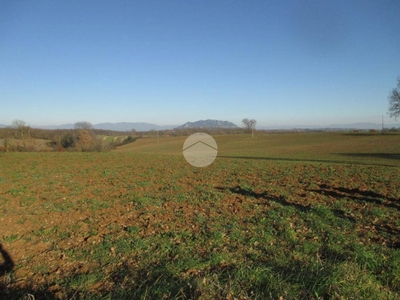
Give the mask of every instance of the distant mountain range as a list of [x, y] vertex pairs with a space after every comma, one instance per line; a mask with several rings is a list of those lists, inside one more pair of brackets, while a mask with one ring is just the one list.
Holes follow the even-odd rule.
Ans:
[[[366, 123], [358, 122], [360, 123], [340, 124], [333, 124], [326, 126], [314, 126], [298, 125], [300, 126], [288, 125], [290, 126], [285, 125], [279, 126], [280, 125], [264, 126], [257, 126], [256, 128], [260, 129], [271, 130], [275, 129], [276, 130], [283, 130], [304, 129], [308, 129], [317, 130], [328, 129], [335, 130], [333, 129], [344, 130], [369, 130], [367, 129], [381, 130], [382, 126], [381, 124], [373, 123]], [[391, 127], [399, 128], [400, 124], [399, 123], [395, 124], [385, 124], [384, 127], [387, 128], [393, 128]]]
[[[118, 123], [101, 123], [93, 125], [93, 128], [98, 129], [110, 130], [119, 131], [129, 131], [133, 129], [137, 131], [161, 130], [173, 129], [177, 125], [170, 125], [162, 126], [150, 123], [140, 122], [120, 122]], [[75, 124], [65, 124], [57, 126], [32, 126], [36, 128], [49, 129], [73, 129]]]
[[195, 128], [238, 128], [238, 126], [231, 122], [227, 121], [213, 120], [209, 119], [207, 120], [201, 120], [193, 122], [188, 122], [180, 126], [176, 127], [176, 129]]
[[[197, 128], [237, 128], [238, 126], [233, 123], [228, 121], [213, 120], [207, 119], [209, 120], [201, 120], [193, 122], [188, 122], [182, 125], [169, 125], [161, 126], [156, 124], [143, 122], [130, 122], [108, 123], [100, 123], [92, 126], [96, 129], [100, 129], [120, 131], [129, 131], [133, 129], [137, 131], [162, 130], [174, 129]], [[373, 123], [359, 123], [341, 124], [333, 124], [326, 126], [311, 126], [301, 125], [297, 126], [291, 125], [280, 125], [260, 126], [256, 126], [256, 129], [273, 130], [287, 130], [300, 129], [321, 130], [325, 129], [334, 130], [334, 129], [341, 130], [366, 130], [370, 129], [381, 130], [381, 124]], [[35, 128], [50, 129], [73, 129], [75, 125], [71, 123], [55, 126], [31, 126]], [[400, 123], [396, 123], [394, 124], [385, 124], [384, 128], [400, 128]], [[8, 127], [9, 125], [0, 124], [0, 128]]]
[[[129, 131], [133, 129], [137, 131], [162, 130], [176, 129], [193, 128], [237, 128], [238, 126], [228, 121], [213, 120], [207, 119], [209, 120], [201, 120], [194, 122], [188, 122], [180, 126], [174, 125], [168, 125], [162, 126], [155, 124], [151, 123], [139, 122], [131, 122], [109, 123], [101, 123], [93, 125], [93, 128], [98, 129], [110, 130], [121, 131]], [[74, 124], [70, 124], [65, 124], [57, 126], [33, 126], [31, 127], [46, 129], [74, 129]]]
[[133, 129], [137, 131], [161, 130], [173, 129], [177, 125], [168, 125], [162, 126], [151, 123], [139, 122], [130, 123], [128, 122], [122, 122], [120, 123], [103, 123], [97, 124], [93, 126], [95, 129], [102, 129], [120, 131], [129, 131]]

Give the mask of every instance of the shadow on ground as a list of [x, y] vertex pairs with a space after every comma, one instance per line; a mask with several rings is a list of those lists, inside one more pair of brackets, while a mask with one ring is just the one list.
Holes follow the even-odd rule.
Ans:
[[[321, 194], [322, 195], [327, 195], [335, 198], [339, 200], [344, 198], [352, 200], [360, 204], [365, 203], [369, 203], [379, 206], [400, 211], [400, 199], [390, 197], [371, 191], [364, 191], [357, 188], [353, 188], [351, 189], [347, 188], [330, 186], [325, 184], [320, 184], [318, 189], [308, 189], [308, 191]], [[387, 245], [392, 248], [396, 249], [400, 249], [400, 229], [396, 226], [392, 224], [386, 220], [381, 220], [374, 224], [367, 224], [378, 231], [387, 234], [391, 237], [387, 241]], [[339, 216], [341, 213], [336, 212], [336, 214], [334, 210], [335, 215]]]
[[2, 263], [1, 261], [0, 265], [0, 299], [9, 299], [7, 291], [7, 286], [9, 283], [9, 279], [5, 277], [8, 274], [13, 270], [14, 266], [14, 262], [10, 255], [4, 248], [2, 244], [0, 242], [0, 251]]
[[14, 266], [14, 263], [11, 257], [8, 252], [4, 249], [1, 243], [0, 244], [0, 252], [2, 256], [3, 261], [0, 265], [0, 277], [5, 275], [6, 274], [11, 272]]
[[[273, 201], [273, 202], [281, 204], [283, 206], [288, 206], [293, 207], [298, 210], [301, 211], [307, 211], [310, 209], [310, 205], [306, 206], [296, 203], [288, 202], [285, 198], [284, 196], [279, 196], [279, 197], [271, 195], [270, 196], [267, 192], [257, 193], [256, 192], [241, 188], [240, 186], [237, 186], [232, 188], [226, 187], [216, 187], [217, 190], [225, 192], [225, 191], [229, 191], [232, 193], [264, 200], [269, 201]], [[266, 204], [266, 202], [265, 201], [260, 204]]]
[[318, 189], [309, 189], [308, 191], [330, 196], [338, 199], [345, 198], [352, 199], [361, 202], [365, 202], [383, 206], [400, 210], [400, 200], [395, 198], [387, 197], [378, 193], [371, 191], [363, 191], [357, 188], [350, 189], [341, 187], [335, 187], [324, 184], [320, 184]]
[[[384, 164], [378, 163], [365, 162], [347, 161], [334, 160], [314, 159], [306, 159], [284, 158], [269, 157], [251, 156], [234, 156], [218, 155], [218, 158], [227, 159], [242, 159], [257, 160], [276, 161], [299, 162], [322, 163], [326, 163], [354, 165], [362, 165], [367, 166], [365, 165], [371, 166], [398, 167], [395, 165]], [[336, 155], [339, 155], [346, 156], [346, 153], [336, 153]], [[349, 157], [353, 157], [357, 158], [357, 156], [348, 155]], [[362, 157], [364, 156], [359, 156]], [[366, 157], [365, 155], [364, 158]]]
[[396, 160], [400, 160], [400, 153], [336, 153], [339, 155], [348, 157], [363, 158], [374, 158], [385, 159]]
[[101, 284], [101, 288], [90, 290], [81, 289], [78, 284], [70, 284], [83, 274], [66, 274], [61, 278], [57, 284], [51, 286], [36, 284], [29, 284], [23, 287], [0, 287], [0, 299], [15, 300], [25, 299], [27, 300], [62, 299], [119, 299], [123, 300], [132, 299], [198, 299], [200, 295], [198, 289], [197, 283], [191, 275], [183, 278], [172, 273], [168, 267], [166, 261], [161, 261], [150, 264], [140, 269], [125, 262], [121, 263], [112, 271], [106, 274], [107, 281]]
[[[361, 202], [371, 203], [375, 205], [380, 205], [400, 211], [399, 199], [388, 197], [372, 191], [364, 191], [357, 189], [350, 189], [339, 187], [337, 188], [329, 186], [325, 184], [321, 184], [318, 189], [309, 189], [307, 191], [331, 196], [338, 199], [345, 198]], [[282, 205], [283, 206], [293, 207], [300, 212], [311, 212], [315, 209], [310, 204], [306, 205], [287, 201], [284, 196], [279, 196], [269, 195], [267, 191], [259, 193], [237, 186], [235, 187], [216, 187], [217, 190], [224, 192], [228, 191], [232, 193], [261, 200], [260, 204], [266, 204], [271, 201]], [[388, 246], [395, 249], [400, 248], [400, 242], [397, 237], [400, 237], [400, 229], [393, 225], [383, 222], [370, 225], [380, 232], [383, 232], [391, 236], [387, 241]], [[354, 224], [362, 224], [364, 220], [357, 220], [355, 217], [341, 209], [335, 209], [329, 208], [337, 218], [345, 219]]]
[[[287, 201], [284, 196], [276, 196], [270, 195], [266, 192], [258, 193], [244, 189], [238, 186], [232, 188], [226, 187], [216, 187], [217, 190], [224, 191], [229, 191], [233, 193], [264, 200], [264, 201], [259, 204], [267, 204], [268, 201], [272, 201], [281, 205], [284, 206], [292, 207], [301, 212], [310, 212], [313, 208], [309, 205], [304, 205], [297, 203]], [[349, 220], [350, 222], [355, 223], [356, 221], [355, 217], [350, 216], [343, 211], [338, 209], [331, 210], [336, 217]]]
[[[344, 133], [341, 135], [348, 136], [358, 136], [367, 137], [380, 136], [382, 135], [379, 131], [371, 133], [367, 132], [356, 132]], [[390, 136], [392, 136], [395, 137], [400, 135], [397, 133], [393, 133], [393, 132], [391, 133], [385, 133], [384, 135], [385, 137]]]

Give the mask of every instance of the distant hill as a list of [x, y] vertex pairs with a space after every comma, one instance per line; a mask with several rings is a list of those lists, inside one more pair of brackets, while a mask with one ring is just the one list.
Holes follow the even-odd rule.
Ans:
[[4, 128], [8, 126], [7, 125], [1, 124], [0, 123], [0, 128]]
[[161, 130], [173, 129], [177, 125], [169, 125], [161, 126], [156, 124], [143, 122], [121, 122], [119, 123], [103, 123], [97, 124], [93, 126], [95, 129], [102, 129], [120, 131], [129, 131], [133, 129], [137, 131]]
[[231, 122], [227, 121], [213, 120], [209, 119], [207, 120], [201, 120], [193, 122], [188, 122], [180, 126], [176, 127], [176, 129], [193, 128], [237, 128], [238, 126]]
[[52, 129], [50, 130], [57, 129], [72, 129], [74, 128], [74, 124], [62, 124], [64, 125], [42, 126], [32, 126], [33, 128], [48, 129]]
[[[326, 126], [317, 126], [297, 125], [299, 126], [293, 125], [282, 125], [260, 126], [256, 126], [257, 129], [261, 129], [272, 130], [272, 129], [279, 130], [285, 130], [302, 129], [321, 130], [328, 129], [333, 130], [337, 129], [338, 130], [367, 130], [369, 129], [380, 130], [382, 125], [375, 123], [366, 123], [358, 122], [360, 123], [340, 124], [333, 124]], [[399, 128], [400, 124], [384, 124], [384, 128], [393, 128], [391, 127]]]
[[[143, 122], [130, 122], [108, 123], [101, 123], [93, 125], [94, 129], [99, 129], [121, 131], [129, 131], [133, 129], [137, 131], [162, 130], [174, 129], [175, 128], [179, 129], [190, 128], [237, 128], [238, 126], [231, 122], [227, 121], [213, 120], [210, 119], [206, 120], [201, 120], [194, 122], [188, 122], [180, 126], [174, 125], [169, 125], [161, 126], [156, 124]], [[322, 130], [326, 129], [333, 130], [366, 130], [370, 129], [381, 130], [381, 124], [373, 123], [366, 123], [358, 122], [360, 123], [340, 124], [332, 124], [327, 126], [287, 125], [273, 125], [267, 126], [257, 125], [255, 129], [276, 130], [292, 130], [299, 129]], [[55, 126], [31, 126], [35, 128], [50, 129], [73, 129], [75, 125], [71, 123]], [[393, 124], [385, 124], [384, 128], [400, 128], [400, 123], [395, 123]], [[8, 125], [0, 124], [0, 128], [4, 128]]]
[[[101, 123], [93, 125], [94, 129], [99, 129], [119, 131], [129, 131], [133, 129], [137, 131], [141, 131], [158, 130], [162, 130], [173, 129], [177, 125], [172, 125], [162, 126], [150, 123], [140, 122], [121, 122], [117, 123]], [[75, 124], [62, 124], [64, 125], [52, 126], [33, 126], [37, 128], [48, 129], [73, 129]]]
[[382, 125], [381, 124], [371, 123], [364, 123], [358, 122], [360, 123], [342, 124], [333, 124], [328, 127], [330, 128], [349, 129], [377, 129], [375, 130], [381, 129]]

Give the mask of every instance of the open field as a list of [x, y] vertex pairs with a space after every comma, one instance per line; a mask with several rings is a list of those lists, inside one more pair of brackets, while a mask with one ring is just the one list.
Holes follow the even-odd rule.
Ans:
[[207, 168], [194, 168], [182, 157], [182, 147], [185, 137], [166, 137], [141, 139], [108, 153], [0, 153], [0, 242], [4, 251], [2, 264], [0, 255], [0, 299], [20, 299], [29, 293], [37, 299], [314, 299], [400, 299], [400, 135], [321, 133], [259, 135], [253, 139], [246, 135], [216, 135], [219, 152], [216, 161]]
[[119, 143], [124, 142], [122, 141], [128, 137], [129, 136], [107, 136], [101, 135], [97, 138], [99, 138], [106, 144], [108, 144], [114, 142]]

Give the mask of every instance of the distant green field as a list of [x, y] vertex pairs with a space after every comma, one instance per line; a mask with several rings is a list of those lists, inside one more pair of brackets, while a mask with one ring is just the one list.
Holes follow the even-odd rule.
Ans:
[[103, 141], [103, 143], [108, 144], [113, 142], [116, 143], [120, 143], [128, 137], [129, 136], [105, 136], [101, 135], [97, 137]]
[[[247, 159], [281, 160], [309, 162], [354, 163], [400, 166], [400, 135], [394, 134], [388, 135], [361, 133], [322, 132], [324, 133], [299, 133], [267, 134], [257, 135], [253, 138], [249, 135], [225, 135], [213, 136], [218, 145], [218, 159], [230, 158]], [[158, 142], [155, 138], [139, 139], [134, 143], [120, 147], [115, 151], [122, 152], [153, 154], [182, 155], [182, 147], [186, 137], [161, 137]]]
[[196, 168], [187, 163], [182, 154], [182, 147], [186, 137], [143, 138], [110, 152], [0, 153], [0, 244], [15, 263], [11, 264], [6, 255], [0, 256], [0, 298], [9, 299], [126, 299], [400, 299], [400, 135], [325, 133], [255, 135], [255, 139], [247, 135], [215, 135], [219, 151], [215, 162], [206, 168]]

